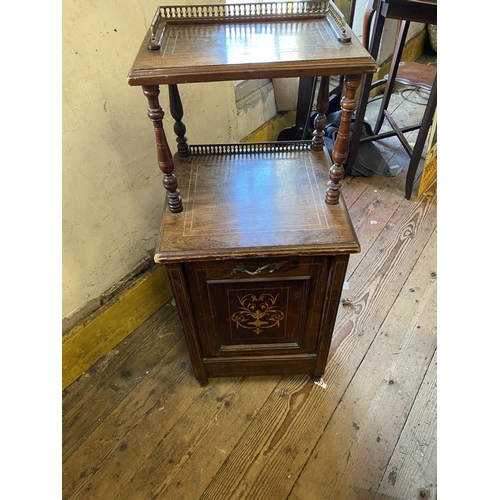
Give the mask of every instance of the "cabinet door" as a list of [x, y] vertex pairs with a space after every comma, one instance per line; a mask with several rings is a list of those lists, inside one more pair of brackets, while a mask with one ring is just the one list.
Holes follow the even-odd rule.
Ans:
[[248, 357], [315, 354], [317, 347], [323, 303], [328, 274], [329, 257], [286, 257], [273, 259], [232, 260], [185, 264], [192, 298], [203, 357], [212, 358]]

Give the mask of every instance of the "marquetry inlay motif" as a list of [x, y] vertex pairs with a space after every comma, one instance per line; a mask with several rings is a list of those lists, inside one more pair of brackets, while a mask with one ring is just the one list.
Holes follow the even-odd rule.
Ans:
[[249, 294], [242, 296], [237, 296], [239, 304], [237, 311], [231, 315], [231, 320], [235, 323], [237, 328], [242, 328], [252, 330], [257, 336], [266, 329], [280, 326], [280, 322], [285, 318], [285, 313], [275, 305], [280, 293], [275, 295], [264, 293], [257, 297], [255, 294]]

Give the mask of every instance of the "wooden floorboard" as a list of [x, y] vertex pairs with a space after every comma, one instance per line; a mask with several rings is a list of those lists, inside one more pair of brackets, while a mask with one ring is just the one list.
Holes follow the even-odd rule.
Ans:
[[[435, 302], [436, 282], [431, 276], [435, 269], [435, 238], [432, 238], [410, 274], [356, 371], [313, 452], [312, 457], [299, 478], [290, 499], [314, 498], [318, 499], [355, 498], [370, 498], [377, 489], [383, 474], [420, 387], [427, 368], [436, 348]], [[331, 464], [335, 464], [336, 475], [331, 475]]]
[[163, 308], [135, 331], [134, 335], [122, 342], [90, 370], [63, 392], [63, 461], [82, 444], [82, 439], [89, 435], [111, 414], [114, 409], [139, 383], [158, 362], [164, 363], [164, 358], [182, 336], [182, 330], [175, 310], [171, 305]]
[[[350, 177], [344, 181], [344, 196], [361, 244], [361, 253], [351, 256], [342, 298], [349, 299], [340, 308], [322, 386], [306, 375], [210, 379], [209, 386], [201, 388], [194, 378], [175, 305], [168, 303], [63, 392], [63, 474], [62, 497], [66, 500], [196, 500], [201, 499], [294, 500], [435, 499], [437, 494], [436, 447], [436, 374], [437, 352], [436, 311], [436, 223], [437, 189], [427, 190], [427, 196], [416, 197], [417, 185], [411, 200], [404, 199], [404, 184], [408, 157], [394, 138], [377, 145], [390, 165], [399, 165], [394, 176]], [[405, 113], [405, 98], [394, 103]], [[416, 140], [415, 131], [408, 141]]]

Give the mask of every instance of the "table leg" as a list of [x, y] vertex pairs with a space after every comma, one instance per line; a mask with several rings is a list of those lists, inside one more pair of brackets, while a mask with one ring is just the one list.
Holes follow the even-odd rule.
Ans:
[[385, 113], [388, 107], [392, 93], [393, 93], [398, 70], [401, 60], [406, 39], [410, 24], [407, 20], [402, 20], [400, 26], [395, 47], [396, 47], [392, 57], [391, 65], [378, 115], [373, 131], [376, 135], [379, 133], [385, 117]]
[[329, 100], [329, 76], [323, 76], [320, 81], [320, 85], [317, 100], [317, 107], [316, 105], [317, 113], [314, 122], [314, 127], [312, 147], [313, 151], [322, 151], [324, 146], [324, 138], [325, 134], [324, 130], [327, 124], [326, 112], [328, 108]]
[[158, 166], [164, 175], [163, 184], [167, 192], [168, 206], [170, 211], [174, 213], [182, 212], [183, 208], [182, 201], [178, 188], [178, 182], [173, 172], [174, 168], [174, 161], [164, 132], [163, 123], [164, 112], [159, 103], [158, 95], [159, 97], [160, 90], [158, 85], [145, 85], [143, 88], [143, 94], [147, 97], [149, 106], [148, 112], [148, 116], [153, 123], [155, 132], [157, 150]]
[[203, 362], [203, 356], [200, 344], [193, 307], [187, 282], [182, 264], [170, 264], [166, 266], [169, 281], [175, 298], [178, 313], [183, 329], [186, 342], [195, 376], [202, 387], [208, 383], [208, 375]]
[[341, 186], [340, 182], [344, 175], [344, 169], [343, 164], [347, 159], [349, 153], [350, 133], [351, 120], [353, 113], [356, 108], [356, 101], [355, 96], [361, 80], [361, 75], [348, 75], [345, 79], [345, 83], [346, 91], [344, 96], [341, 100], [340, 106], [342, 111], [341, 121], [333, 149], [332, 157], [333, 163], [330, 169], [328, 187], [325, 199], [326, 204], [333, 205], [338, 203], [339, 199]]
[[187, 143], [187, 138], [185, 137], [186, 129], [185, 125], [182, 121], [183, 115], [183, 108], [177, 84], [169, 84], [169, 94], [170, 112], [175, 121], [174, 127], [174, 131], [177, 136], [177, 147], [178, 153], [181, 158], [187, 158], [189, 155], [189, 151]]

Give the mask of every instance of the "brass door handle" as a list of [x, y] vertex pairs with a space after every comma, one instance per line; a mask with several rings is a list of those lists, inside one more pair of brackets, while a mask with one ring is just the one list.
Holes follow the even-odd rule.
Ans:
[[269, 269], [269, 273], [271, 273], [287, 264], [287, 261], [277, 263], [271, 263], [258, 268], [253, 272], [246, 269], [245, 265], [243, 262], [238, 265], [232, 270], [231, 275], [235, 274], [238, 272], [244, 272], [250, 275], [255, 275], [261, 273], [264, 269]]

